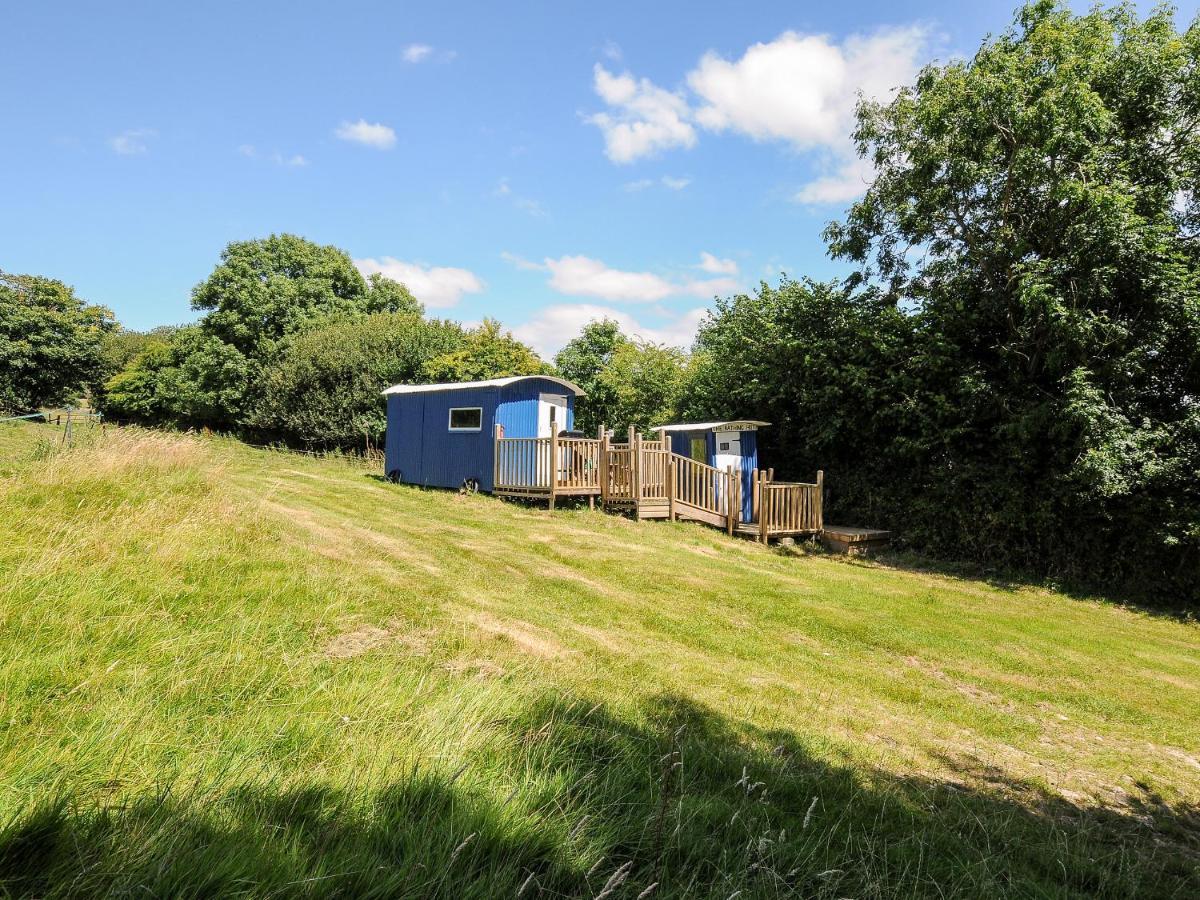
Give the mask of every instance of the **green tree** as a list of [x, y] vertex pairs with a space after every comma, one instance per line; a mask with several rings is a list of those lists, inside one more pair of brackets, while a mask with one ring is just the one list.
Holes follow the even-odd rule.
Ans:
[[295, 235], [283, 234], [261, 239], [230, 243], [221, 254], [221, 262], [206, 280], [192, 289], [192, 309], [205, 312], [202, 329], [251, 358], [264, 358], [284, 335], [320, 317], [380, 311], [389, 303], [396, 303], [407, 291], [384, 278], [377, 282], [381, 309], [373, 309], [368, 285], [346, 252], [332, 246], [322, 246]]
[[551, 370], [532, 349], [518, 341], [495, 320], [485, 319], [481, 325], [467, 333], [461, 347], [431, 359], [424, 366], [425, 379], [435, 382], [461, 382], [519, 375], [548, 374]]
[[621, 332], [618, 323], [608, 318], [586, 324], [580, 335], [568, 342], [555, 357], [554, 366], [559, 374], [583, 388], [587, 395], [577, 402], [575, 412], [575, 425], [580, 430], [592, 435], [601, 425], [611, 425], [615, 422], [618, 398], [609, 381], [600, 376], [611, 363], [616, 350], [629, 343], [629, 339]]
[[1177, 33], [1170, 8], [1162, 7], [1140, 20], [1130, 4], [1074, 16], [1065, 5], [1045, 0], [1024, 6], [1011, 30], [984, 45], [972, 59], [927, 68], [888, 104], [862, 104], [855, 138], [879, 174], [864, 198], [826, 232], [832, 252], [860, 267], [852, 286], [912, 312], [917, 338], [902, 364], [914, 377], [905, 401], [920, 426], [885, 447], [907, 487], [888, 520], [932, 551], [1031, 569], [1091, 583], [1120, 584], [1169, 596], [1200, 598], [1200, 296], [1198, 289], [1200, 134], [1200, 25]]
[[178, 426], [209, 426], [228, 429], [236, 429], [243, 400], [254, 373], [252, 365], [239, 351], [197, 326], [180, 329], [166, 341], [152, 341], [125, 369], [107, 382], [104, 394], [104, 411], [119, 419], [150, 424], [172, 424]]
[[833, 285], [783, 277], [777, 288], [763, 283], [756, 293], [719, 301], [699, 329], [686, 388], [685, 419], [758, 418], [772, 423], [757, 434], [763, 459], [785, 476], [810, 480], [817, 469], [824, 469], [836, 504], [832, 513], [848, 508], [869, 523], [891, 514], [888, 498], [895, 483], [891, 454], [879, 453], [878, 448], [900, 446], [921, 428], [905, 395], [912, 387], [904, 361], [911, 350], [914, 321], [891, 304]]
[[117, 326], [112, 313], [104, 307], [88, 304], [76, 296], [74, 290], [60, 281], [36, 276], [23, 275], [0, 277], [0, 410], [22, 413], [69, 402], [81, 397], [98, 379], [102, 371], [102, 344], [105, 334]]
[[612, 398], [608, 413], [611, 425], [619, 433], [631, 425], [643, 433], [653, 426], [669, 423], [677, 419], [687, 378], [688, 356], [678, 349], [636, 340], [626, 340], [615, 348], [608, 363], [595, 378], [601, 395]]
[[465, 334], [457, 323], [440, 320], [426, 320], [410, 313], [388, 313], [326, 322], [290, 335], [261, 372], [245, 418], [247, 426], [266, 437], [316, 447], [362, 448], [365, 438], [381, 444], [386, 425], [386, 412], [382, 389], [393, 384], [417, 382], [423, 379], [425, 362], [462, 346]]
[[378, 273], [374, 273], [368, 277], [368, 293], [365, 311], [369, 313], [399, 313], [420, 316], [424, 314], [424, 306], [409, 290], [405, 285]]

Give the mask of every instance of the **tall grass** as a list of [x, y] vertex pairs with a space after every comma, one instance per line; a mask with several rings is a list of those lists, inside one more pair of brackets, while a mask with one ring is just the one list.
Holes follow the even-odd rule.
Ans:
[[345, 462], [250, 450], [231, 442], [126, 430], [68, 451], [36, 449], [40, 428], [0, 439], [0, 785], [0, 891], [13, 895], [583, 897], [1186, 896], [1200, 891], [1197, 628], [1059, 596], [808, 557], [787, 557], [695, 527], [631, 523], [584, 511], [549, 514], [495, 500], [392, 486]]

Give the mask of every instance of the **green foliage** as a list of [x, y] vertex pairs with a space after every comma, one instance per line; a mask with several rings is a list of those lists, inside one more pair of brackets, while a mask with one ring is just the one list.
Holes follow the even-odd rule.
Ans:
[[609, 424], [620, 432], [630, 426], [644, 433], [652, 426], [670, 423], [676, 419], [685, 383], [688, 359], [686, 355], [678, 349], [632, 339], [623, 343], [615, 349], [608, 364], [597, 377], [602, 397], [613, 398], [607, 413]]
[[425, 362], [459, 348], [465, 339], [459, 324], [440, 320], [423, 320], [418, 314], [393, 312], [323, 323], [289, 336], [261, 372], [244, 422], [253, 429], [269, 437], [321, 447], [362, 448], [365, 436], [380, 444], [386, 425], [386, 411], [381, 389], [392, 384], [422, 381]]
[[905, 399], [905, 369], [897, 362], [906, 358], [913, 340], [912, 321], [892, 306], [832, 285], [784, 278], [776, 289], [763, 283], [756, 293], [718, 301], [714, 311], [700, 329], [695, 346], [695, 362], [688, 383], [685, 419], [756, 417], [772, 424], [757, 434], [763, 459], [790, 476], [810, 480], [817, 469], [825, 468], [836, 510], [849, 507], [870, 522], [887, 513], [879, 503], [890, 488], [890, 478], [873, 468], [863, 477], [856, 474], [870, 448], [901, 440], [919, 428]]
[[[824, 298], [810, 285], [777, 310], [770, 290], [745, 304], [722, 305], [701, 340], [721, 352], [709, 357], [703, 397], [711, 407], [740, 389], [766, 420], [807, 423], [774, 439], [809, 443], [778, 447], [791, 467], [832, 469], [830, 515], [892, 528], [926, 552], [1173, 599], [1200, 600], [1200, 248], [1196, 241], [1200, 103], [1200, 25], [1177, 34], [1168, 8], [1140, 20], [1128, 5], [1076, 17], [1063, 5], [1038, 1], [1021, 10], [1014, 28], [983, 46], [973, 59], [928, 68], [890, 103], [862, 105], [855, 139], [879, 174], [864, 198], [826, 232], [833, 253], [859, 267], [848, 287], [859, 294]], [[775, 346], [799, 367], [793, 374], [771, 356]], [[752, 341], [759, 356], [756, 368], [737, 341]], [[784, 283], [778, 294], [795, 295], [798, 287]], [[821, 377], [824, 388], [794, 382]]]
[[[327, 393], [336, 386], [363, 385], [368, 373], [394, 368], [407, 373], [403, 348], [385, 351], [379, 363], [368, 361], [370, 349], [381, 349], [380, 340], [363, 328], [306, 336], [295, 347], [288, 342], [301, 331], [371, 315], [396, 316], [419, 330], [423, 306], [404, 285], [376, 273], [364, 281], [346, 252], [287, 234], [228, 244], [215, 271], [193, 291], [192, 308], [207, 311], [196, 326], [174, 332], [161, 330], [146, 334], [127, 333], [115, 338], [106, 352], [107, 380], [97, 402], [112, 415], [131, 421], [213, 426], [229, 430], [248, 424], [283, 440], [355, 445], [365, 426], [372, 435], [378, 431], [377, 398], [365, 400], [359, 388], [340, 401]], [[319, 355], [307, 369], [298, 357], [300, 344]], [[441, 353], [455, 344], [433, 337], [429, 346]], [[345, 356], [340, 373], [330, 355], [336, 349]], [[431, 327], [430, 335], [447, 328], [441, 324]], [[351, 338], [361, 341], [357, 348], [347, 343]]]
[[263, 358], [283, 336], [322, 316], [382, 311], [400, 298], [392, 283], [381, 283], [380, 309], [373, 309], [367, 284], [347, 253], [335, 247], [318, 245], [298, 236], [283, 234], [261, 239], [230, 243], [221, 254], [221, 262], [206, 280], [193, 289], [192, 308], [206, 312], [202, 325], [205, 331], [252, 358]]
[[131, 365], [138, 356], [155, 344], [167, 344], [178, 330], [179, 326], [160, 326], [147, 331], [127, 330], [119, 325], [105, 332], [101, 341], [101, 363], [96, 382], [90, 389], [92, 405], [101, 410], [106, 406], [105, 387], [108, 381]]
[[480, 326], [468, 332], [461, 347], [431, 359], [424, 365], [424, 379], [433, 382], [461, 382], [519, 375], [548, 374], [551, 370], [532, 349], [518, 341], [495, 320], [486, 318]]
[[238, 425], [237, 415], [253, 376], [254, 364], [235, 349], [196, 325], [178, 330], [165, 341], [153, 340], [126, 369], [109, 380], [105, 386], [103, 411], [119, 419], [150, 424], [171, 424], [179, 426], [209, 426], [228, 429]]
[[602, 379], [601, 375], [611, 363], [615, 350], [629, 342], [614, 320], [606, 319], [587, 323], [579, 335], [566, 344], [554, 359], [555, 370], [563, 377], [579, 385], [586, 392], [586, 396], [577, 401], [575, 409], [575, 427], [591, 435], [602, 425], [612, 426], [618, 422], [614, 416], [617, 405], [617, 397], [611, 386], [611, 380]]
[[587, 395], [577, 406], [575, 423], [578, 429], [592, 434], [601, 424], [622, 432], [632, 425], [640, 431], [677, 419], [687, 377], [688, 357], [679, 350], [631, 339], [624, 335], [615, 321], [605, 319], [587, 324], [579, 336], [568, 342], [555, 358], [555, 368], [563, 376], [580, 385]]
[[80, 397], [101, 376], [103, 368], [102, 347], [105, 334], [116, 326], [112, 313], [102, 306], [91, 305], [76, 296], [72, 288], [59, 281], [35, 276], [6, 276], [0, 283], [0, 411], [21, 413], [70, 402]]
[[369, 290], [367, 297], [366, 311], [372, 313], [400, 313], [419, 316], [424, 314], [424, 305], [412, 295], [406, 286], [379, 273], [374, 273], [368, 277]]

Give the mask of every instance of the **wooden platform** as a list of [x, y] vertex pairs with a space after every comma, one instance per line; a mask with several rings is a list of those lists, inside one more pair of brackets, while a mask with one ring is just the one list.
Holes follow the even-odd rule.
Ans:
[[[775, 482], [772, 470], [751, 471], [748, 497], [744, 497], [743, 475], [733, 464], [721, 469], [673, 452], [667, 438], [644, 439], [629, 427], [626, 441], [616, 442], [601, 426], [596, 439], [567, 437], [555, 431], [552, 423], [551, 434], [544, 438], [504, 438], [502, 426], [495, 426], [495, 455], [492, 492], [499, 496], [547, 501], [551, 511], [560, 497], [586, 497], [589, 503], [639, 519], [691, 520], [767, 543], [770, 539], [815, 534], [821, 530], [823, 475], [819, 471], [815, 483]], [[744, 516], [750, 523], [738, 524]]]
[[891, 535], [889, 531], [851, 526], [826, 525], [821, 536], [822, 543], [831, 551], [851, 555], [869, 555], [888, 545]]

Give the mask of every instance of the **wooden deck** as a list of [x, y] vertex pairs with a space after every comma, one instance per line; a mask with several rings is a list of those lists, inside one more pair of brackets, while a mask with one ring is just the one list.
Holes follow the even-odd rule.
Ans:
[[772, 470], [752, 472], [749, 516], [744, 502], [742, 472], [731, 466], [722, 470], [670, 451], [669, 438], [645, 439], [630, 429], [624, 442], [612, 442], [602, 427], [596, 439], [564, 438], [556, 434], [545, 438], [505, 438], [498, 425], [495, 436], [494, 493], [501, 496], [546, 500], [552, 510], [559, 497], [586, 497], [593, 507], [598, 498], [604, 508], [630, 514], [636, 519], [662, 519], [695, 521], [764, 542], [776, 537], [818, 535], [822, 529], [823, 474], [818, 471], [815, 483], [775, 482]]

